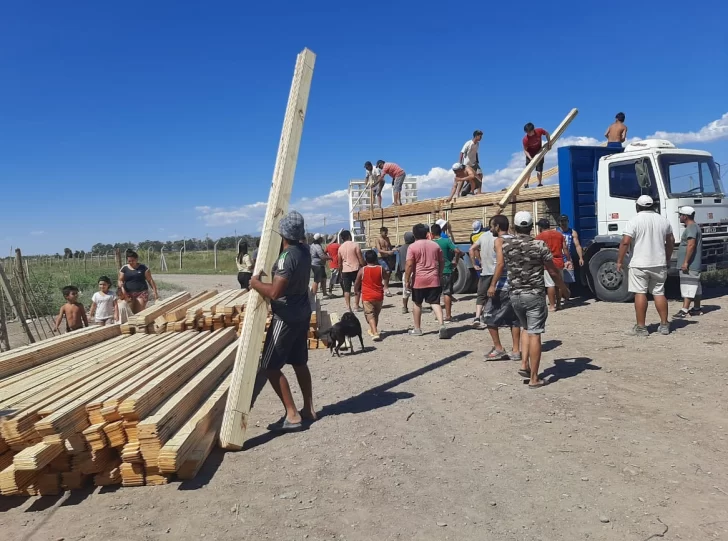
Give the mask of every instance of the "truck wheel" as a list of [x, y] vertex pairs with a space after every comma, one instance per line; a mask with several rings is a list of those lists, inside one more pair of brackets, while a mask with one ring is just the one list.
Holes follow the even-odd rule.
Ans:
[[462, 259], [460, 259], [457, 265], [453, 270], [453, 290], [455, 294], [468, 293], [468, 288], [471, 282], [471, 274], [470, 270]]
[[628, 281], [626, 272], [617, 272], [617, 266], [618, 250], [613, 248], [609, 248], [600, 251], [591, 258], [588, 265], [595, 294], [598, 299], [607, 302], [627, 302], [632, 300], [634, 295], [628, 291]]

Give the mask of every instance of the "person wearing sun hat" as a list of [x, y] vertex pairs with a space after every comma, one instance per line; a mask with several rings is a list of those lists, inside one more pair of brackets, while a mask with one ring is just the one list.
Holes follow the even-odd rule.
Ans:
[[[258, 375], [256, 379], [251, 407], [268, 380], [285, 407], [285, 414], [279, 421], [269, 426], [270, 430], [288, 432], [302, 430], [304, 421], [314, 421], [316, 417], [312, 396], [311, 374], [308, 368], [308, 334], [311, 312], [308, 287], [311, 270], [311, 256], [308, 246], [300, 242], [305, 233], [304, 218], [299, 212], [291, 211], [280, 220], [278, 230], [282, 238], [283, 249], [272, 269], [272, 283], [262, 282], [263, 272], [251, 278], [250, 287], [269, 300], [273, 316], [265, 340]], [[281, 370], [286, 363], [293, 366], [304, 400], [303, 410], [298, 411], [287, 379]]]
[[659, 334], [670, 335], [670, 326], [668, 320], [668, 304], [665, 295], [665, 286], [668, 266], [674, 247], [674, 238], [671, 226], [665, 217], [655, 212], [653, 199], [648, 195], [642, 195], [636, 201], [636, 215], [628, 221], [624, 229], [617, 260], [617, 271], [621, 273], [626, 255], [630, 251], [628, 275], [628, 290], [635, 295], [636, 324], [628, 334], [644, 337], [650, 335], [645, 323], [648, 303], [647, 293], [652, 294], [655, 307], [660, 317]]
[[[702, 291], [701, 282], [702, 250], [702, 233], [699, 226], [695, 221], [695, 209], [689, 205], [678, 208], [680, 222], [685, 226], [677, 253], [677, 264], [680, 268], [680, 287], [683, 300], [683, 305], [679, 312], [675, 314], [674, 318], [683, 319], [689, 316], [697, 316], [702, 315], [701, 302]], [[694, 301], [694, 306], [691, 311], [690, 306]]]

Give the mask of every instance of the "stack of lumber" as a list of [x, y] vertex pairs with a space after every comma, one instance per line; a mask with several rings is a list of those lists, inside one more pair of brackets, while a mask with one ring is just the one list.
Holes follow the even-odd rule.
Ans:
[[[173, 477], [188, 478], [199, 470], [216, 441], [237, 347], [235, 328], [230, 327], [207, 333], [177, 333], [120, 335], [119, 325], [95, 329], [97, 338], [107, 334], [111, 338], [88, 346], [57, 348], [58, 354], [46, 353], [42, 365], [29, 364], [25, 371], [0, 379], [0, 491], [3, 495], [26, 494], [56, 494], [65, 489], [76, 489], [91, 484], [102, 486], [122, 484], [128, 486], [165, 484]], [[189, 295], [181, 295], [166, 308], [172, 312], [191, 300]], [[137, 324], [147, 325], [165, 313], [148, 311]], [[88, 332], [73, 333], [80, 344], [88, 343]], [[60, 341], [56, 338], [33, 346], [44, 352], [43, 346]]]
[[218, 294], [217, 290], [207, 290], [192, 297], [185, 303], [167, 312], [155, 320], [155, 328], [162, 328], [163, 323], [167, 331], [174, 332], [180, 332], [186, 330], [186, 319], [187, 311], [212, 298]]
[[[245, 295], [240, 289], [235, 290], [225, 290], [192, 307], [188, 308], [185, 318], [185, 328], [188, 330], [213, 330], [213, 318], [217, 311], [218, 307], [225, 308], [229, 308], [233, 314], [242, 311], [245, 301]], [[228, 326], [232, 326], [232, 322]]]
[[138, 313], [131, 316], [127, 322], [121, 326], [123, 334], [132, 334], [136, 333], [149, 334], [161, 331], [155, 328], [155, 320], [160, 317], [189, 301], [191, 297], [188, 292], [180, 292], [166, 299], [157, 302]]

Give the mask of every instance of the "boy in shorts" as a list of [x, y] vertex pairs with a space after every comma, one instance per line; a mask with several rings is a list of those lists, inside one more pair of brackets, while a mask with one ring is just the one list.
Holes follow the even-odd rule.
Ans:
[[89, 326], [88, 321], [84, 306], [78, 302], [79, 290], [76, 286], [65, 286], [62, 290], [63, 295], [67, 302], [61, 308], [55, 323], [55, 331], [58, 331], [64, 316], [66, 321], [66, 333], [71, 332]]
[[360, 269], [357, 275], [355, 286], [357, 290], [361, 291], [361, 296], [363, 303], [365, 316], [370, 328], [367, 331], [374, 341], [380, 341], [380, 336], [378, 329], [379, 316], [382, 309], [384, 294], [384, 283], [387, 278], [389, 273], [384, 270], [382, 266], [378, 264], [377, 255], [373, 250], [368, 250], [365, 254], [366, 265]]

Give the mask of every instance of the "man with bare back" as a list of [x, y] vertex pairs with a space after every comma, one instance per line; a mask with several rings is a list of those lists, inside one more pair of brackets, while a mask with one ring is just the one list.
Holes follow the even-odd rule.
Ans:
[[615, 118], [615, 122], [610, 125], [605, 133], [605, 137], [607, 138], [607, 147], [622, 148], [624, 142], [625, 142], [628, 129], [624, 123], [625, 115], [623, 112], [619, 112]]
[[392, 295], [389, 288], [389, 277], [394, 265], [391, 262], [392, 257], [395, 253], [388, 235], [388, 230], [385, 226], [380, 229], [380, 237], [376, 239], [375, 247], [376, 247], [378, 254], [378, 262], [384, 272], [383, 276], [384, 292], [387, 297], [391, 297]]

